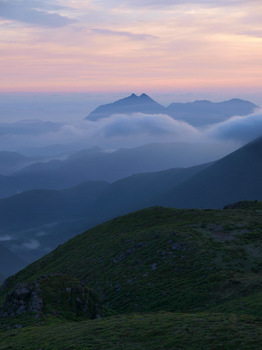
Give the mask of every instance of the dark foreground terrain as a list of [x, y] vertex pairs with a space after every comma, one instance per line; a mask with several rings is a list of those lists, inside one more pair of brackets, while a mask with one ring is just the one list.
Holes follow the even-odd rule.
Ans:
[[0, 296], [0, 349], [149, 349], [262, 349], [262, 202], [244, 201], [222, 210], [151, 208], [125, 215], [98, 226], [72, 239], [4, 282]]

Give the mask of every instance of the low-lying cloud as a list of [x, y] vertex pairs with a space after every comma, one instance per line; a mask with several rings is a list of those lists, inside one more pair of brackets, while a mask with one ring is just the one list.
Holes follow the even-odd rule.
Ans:
[[32, 239], [23, 243], [23, 247], [27, 248], [28, 249], [34, 250], [39, 248], [40, 246], [40, 245], [39, 241], [35, 240], [36, 239]]
[[13, 240], [13, 237], [10, 235], [6, 235], [8, 234], [4, 235], [0, 235], [0, 242], [5, 242]]
[[167, 115], [162, 114], [156, 115], [151, 115], [139, 113], [129, 114], [119, 114], [113, 115], [108, 118], [101, 119], [95, 122], [84, 120], [71, 124], [67, 123], [61, 124], [31, 121], [9, 124], [0, 124], [0, 149], [5, 150], [22, 151], [27, 148], [44, 147], [57, 144], [68, 145], [78, 145], [82, 148], [96, 146], [112, 149], [127, 147], [135, 147], [149, 143], [174, 142], [209, 142], [226, 141], [233, 142], [240, 146], [262, 135], [262, 112], [243, 117], [233, 117], [224, 122], [203, 128], [197, 128], [185, 122], [174, 119]]
[[223, 123], [217, 124], [209, 129], [207, 133], [208, 137], [217, 139], [239, 141], [237, 142], [245, 143], [250, 141], [258, 137], [262, 136], [262, 111], [245, 117], [233, 117]]
[[0, 124], [0, 136], [11, 135], [37, 135], [46, 134], [50, 132], [54, 132], [59, 131], [60, 127], [61, 129], [62, 124], [46, 121], [34, 120], [30, 119], [28, 120], [24, 120], [13, 123], [4, 123]]

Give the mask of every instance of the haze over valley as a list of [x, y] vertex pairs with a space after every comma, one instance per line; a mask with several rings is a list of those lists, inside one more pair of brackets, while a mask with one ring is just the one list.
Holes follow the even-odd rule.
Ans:
[[[145, 94], [139, 95], [132, 94], [112, 103], [99, 106], [77, 124], [55, 123], [51, 121], [29, 120], [1, 125], [2, 140], [15, 140], [12, 144], [13, 151], [1, 151], [0, 204], [1, 210], [0, 239], [4, 247], [24, 261], [30, 262], [45, 254], [68, 239], [88, 228], [112, 218], [132, 211], [157, 205], [170, 206], [180, 208], [222, 208], [228, 203], [249, 199], [261, 199], [260, 175], [261, 139], [256, 137], [261, 134], [262, 126], [261, 117], [258, 106], [248, 101], [236, 99], [224, 102], [197, 101], [193, 103], [173, 103], [167, 108], [161, 105]], [[24, 145], [24, 154], [18, 152], [20, 144]], [[251, 140], [250, 147], [244, 145]], [[30, 144], [31, 148], [25, 148]]]

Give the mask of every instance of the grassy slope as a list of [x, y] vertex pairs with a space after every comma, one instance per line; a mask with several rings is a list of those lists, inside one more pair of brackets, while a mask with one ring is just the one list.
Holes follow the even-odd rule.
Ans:
[[262, 321], [249, 317], [243, 316], [216, 314], [176, 314], [163, 312], [152, 314], [114, 316], [106, 319], [100, 319], [76, 323], [66, 323], [51, 327], [35, 327], [8, 331], [3, 335], [0, 349], [15, 349], [19, 350], [26, 349], [54, 349], [121, 350], [135, 350], [148, 349], [152, 350], [197, 349], [261, 349], [262, 343]]
[[[229, 210], [181, 210], [156, 207], [137, 212], [112, 220], [74, 238], [30, 266], [10, 279], [7, 289], [2, 291], [2, 301], [6, 292], [20, 282], [34, 280], [43, 274], [54, 273], [65, 273], [73, 275], [98, 292], [103, 299], [104, 304], [122, 315], [114, 316], [104, 320], [87, 321], [75, 324], [61, 323], [54, 328], [48, 327], [46, 323], [39, 327], [6, 331], [5, 325], [2, 332], [3, 340], [0, 349], [4, 349], [7, 343], [13, 344], [13, 349], [24, 349], [30, 339], [31, 348], [59, 349], [62, 343], [64, 349], [160, 349], [189, 348], [220, 349], [233, 348], [240, 349], [261, 348], [262, 284], [261, 266], [262, 262], [262, 240], [261, 236], [262, 218], [262, 203], [254, 203], [248, 208]], [[151, 314], [141, 315], [129, 314], [135, 312], [150, 312]], [[77, 342], [84, 342], [80, 347]]]
[[155, 207], [120, 217], [98, 226], [72, 239], [13, 277], [9, 279], [10, 287], [17, 283], [38, 278], [40, 274], [57, 273], [64, 273], [73, 275], [89, 286], [96, 289], [103, 297], [105, 302], [118, 312], [163, 310], [170, 311], [188, 311], [204, 309], [209, 305], [223, 302], [233, 297], [240, 296], [251, 291], [259, 291], [262, 284], [262, 277], [259, 271], [262, 262], [261, 233], [262, 220], [260, 209], [250, 210], [180, 210]]

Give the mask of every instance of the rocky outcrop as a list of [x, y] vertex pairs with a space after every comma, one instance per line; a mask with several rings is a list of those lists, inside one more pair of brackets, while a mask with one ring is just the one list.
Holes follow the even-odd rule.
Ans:
[[102, 317], [104, 313], [104, 309], [99, 299], [96, 295], [93, 289], [89, 289], [78, 280], [70, 275], [56, 274], [52, 274], [50, 275], [45, 275], [38, 279], [30, 283], [23, 283], [16, 285], [14, 289], [10, 291], [6, 294], [6, 299], [4, 305], [0, 307], [0, 318], [11, 317], [21, 314], [32, 313], [48, 315], [49, 314], [55, 317], [61, 318], [78, 319], [92, 319]]
[[43, 308], [43, 300], [39, 294], [40, 290], [39, 287], [39, 283], [36, 281], [31, 284], [23, 283], [16, 286], [14, 290], [11, 291], [7, 294], [5, 303], [0, 309], [0, 318], [13, 316], [24, 313], [31, 312], [41, 312]]

